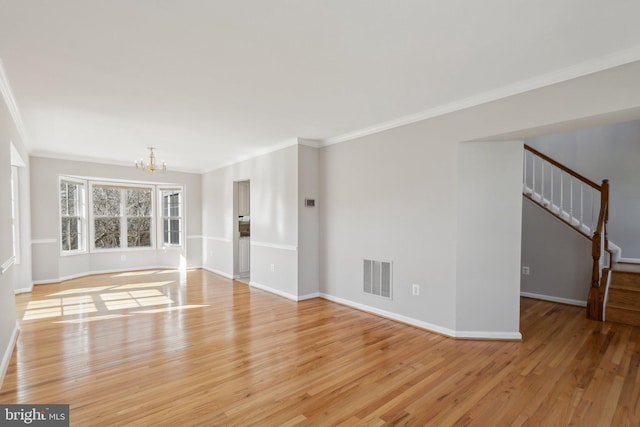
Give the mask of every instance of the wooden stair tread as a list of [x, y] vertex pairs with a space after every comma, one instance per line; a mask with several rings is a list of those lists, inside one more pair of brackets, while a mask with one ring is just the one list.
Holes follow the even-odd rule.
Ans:
[[633, 282], [620, 280], [616, 281], [613, 277], [610, 285], [609, 290], [622, 290], [630, 292], [640, 292], [640, 284]]
[[606, 308], [606, 321], [610, 321], [620, 323], [637, 326], [640, 326], [640, 311], [623, 308], [616, 307], [608, 304]]
[[612, 271], [617, 272], [636, 274], [640, 275], [640, 264], [632, 263], [617, 263], [613, 266]]
[[640, 315], [640, 306], [637, 304], [630, 303], [626, 303], [622, 301], [609, 301], [607, 305], [607, 309], [612, 308], [618, 309], [622, 309], [639, 313]]

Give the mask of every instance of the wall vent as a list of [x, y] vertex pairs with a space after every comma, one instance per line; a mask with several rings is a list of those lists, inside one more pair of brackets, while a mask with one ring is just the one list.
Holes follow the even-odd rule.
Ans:
[[363, 289], [365, 293], [383, 297], [390, 299], [392, 295], [391, 291], [392, 287], [392, 266], [391, 262], [385, 262], [364, 259]]

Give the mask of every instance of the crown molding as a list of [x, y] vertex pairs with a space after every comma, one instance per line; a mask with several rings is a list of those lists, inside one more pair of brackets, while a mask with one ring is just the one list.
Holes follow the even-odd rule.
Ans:
[[560, 83], [609, 69], [640, 61], [640, 46], [628, 49], [544, 74], [530, 79], [524, 80], [446, 104], [417, 113], [377, 124], [373, 126], [321, 140], [323, 147], [332, 145], [362, 137], [398, 127], [441, 116], [458, 111], [488, 103], [533, 90]]
[[28, 143], [27, 134], [14, 96], [1, 59], [0, 60], [0, 91], [14, 122], [15, 126], [23, 144], [27, 147]]
[[[65, 154], [41, 151], [35, 151], [30, 153], [30, 157], [62, 160], [84, 162], [115, 166], [135, 168], [134, 163], [93, 157], [87, 156], [81, 156], [70, 154]], [[167, 173], [174, 172], [189, 173], [200, 174], [204, 171], [197, 169], [192, 169], [167, 167]]]
[[299, 143], [299, 138], [290, 138], [281, 142], [263, 149], [255, 151], [248, 155], [244, 156], [237, 157], [233, 160], [224, 163], [206, 170], [201, 173], [208, 173], [222, 169], [245, 161], [258, 157], [293, 146], [298, 145]]

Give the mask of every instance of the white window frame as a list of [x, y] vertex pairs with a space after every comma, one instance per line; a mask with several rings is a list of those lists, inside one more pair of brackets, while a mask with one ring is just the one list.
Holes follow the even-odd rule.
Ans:
[[11, 205], [12, 213], [11, 211], [12, 225], [12, 247], [15, 264], [20, 264], [20, 226], [19, 215], [20, 211], [19, 206], [19, 172], [18, 167], [11, 165]]
[[[185, 194], [183, 186], [158, 186], [158, 227], [157, 229], [159, 246], [163, 248], [171, 248], [180, 249], [185, 246], [185, 240], [186, 236], [185, 231], [185, 222], [184, 218], [185, 212]], [[180, 244], [175, 244], [165, 243], [164, 238], [164, 219], [174, 219], [176, 218], [171, 216], [165, 217], [163, 208], [164, 201], [163, 192], [168, 192], [171, 191], [180, 192], [180, 210], [178, 218], [180, 222]]]
[[[86, 254], [88, 251], [87, 238], [87, 200], [88, 196], [87, 191], [87, 181], [82, 179], [66, 176], [59, 176], [58, 179], [57, 191], [58, 205], [58, 221], [59, 247], [61, 256], [68, 256], [82, 254]], [[64, 250], [62, 246], [63, 239], [62, 232], [62, 209], [60, 193], [60, 187], [63, 182], [73, 183], [82, 186], [79, 203], [79, 214], [81, 234], [78, 240], [78, 249], [70, 250]]]
[[[145, 251], [157, 249], [156, 241], [157, 241], [155, 230], [157, 229], [156, 191], [156, 185], [132, 182], [89, 181], [89, 201], [90, 243], [90, 252], [97, 253], [131, 251]], [[100, 187], [112, 187], [121, 190], [120, 235], [120, 246], [116, 248], [95, 248], [95, 221], [93, 203], [93, 189], [95, 186]], [[124, 196], [127, 190], [141, 189], [149, 190], [151, 195], [151, 217], [150, 236], [151, 242], [150, 246], [138, 247], [127, 247], [127, 230], [126, 199]]]

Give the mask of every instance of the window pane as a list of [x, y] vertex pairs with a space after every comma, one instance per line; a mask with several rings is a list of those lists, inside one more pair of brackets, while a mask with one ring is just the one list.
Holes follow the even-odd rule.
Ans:
[[68, 202], [67, 193], [67, 184], [61, 181], [60, 186], [60, 203], [61, 215], [67, 215], [68, 213], [67, 206]]
[[62, 218], [61, 220], [61, 224], [62, 250], [69, 250], [69, 219], [67, 218]]
[[151, 246], [151, 217], [132, 217], [127, 219], [127, 243], [128, 247], [147, 247]]
[[170, 244], [176, 245], [180, 245], [180, 232], [178, 231], [173, 231], [171, 232], [170, 233]]
[[175, 193], [170, 196], [169, 208], [170, 206], [170, 216], [176, 217], [180, 216], [180, 205], [179, 194]]
[[68, 210], [67, 215], [74, 216], [78, 215], [78, 186], [75, 184], [68, 184], [67, 186], [68, 190], [67, 195], [68, 200], [67, 207]]
[[80, 221], [79, 219], [74, 217], [75, 218], [69, 218], [69, 250], [79, 250], [79, 241]]
[[116, 248], [120, 247], [120, 218], [96, 218], [94, 222], [95, 228], [95, 248]]
[[162, 215], [165, 217], [169, 216], [169, 195], [165, 195], [167, 194], [163, 192], [163, 194]]
[[121, 215], [120, 208], [120, 190], [112, 187], [103, 187], [93, 186], [93, 211], [96, 216], [107, 216], [116, 217]]
[[146, 217], [151, 216], [151, 190], [127, 190], [126, 195], [126, 201], [127, 203], [126, 208], [127, 216], [141, 216]]

